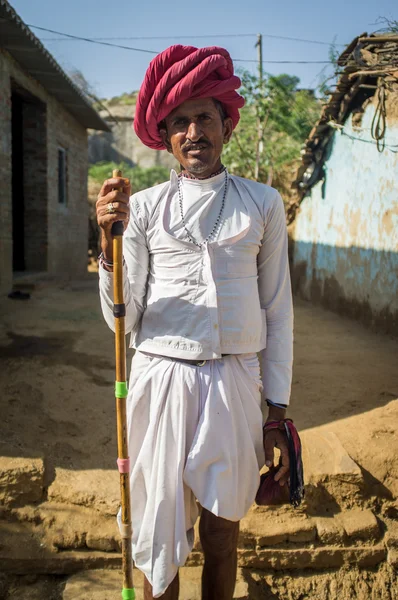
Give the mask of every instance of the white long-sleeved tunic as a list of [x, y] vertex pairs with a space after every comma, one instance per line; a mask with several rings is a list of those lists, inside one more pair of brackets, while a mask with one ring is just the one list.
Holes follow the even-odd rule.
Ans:
[[[264, 397], [281, 404], [289, 404], [292, 366], [292, 344], [293, 316], [284, 207], [279, 193], [272, 187], [228, 174], [228, 188], [221, 225], [216, 235], [200, 248], [188, 240], [182, 225], [179, 207], [177, 174], [172, 170], [170, 181], [133, 195], [130, 200], [131, 216], [124, 238], [124, 255], [125, 261], [124, 294], [126, 306], [126, 332], [131, 332], [131, 346], [141, 351], [170, 357], [196, 359], [213, 359], [225, 354], [260, 352]], [[196, 239], [203, 240], [210, 232], [219, 212], [224, 190], [224, 173], [207, 180], [182, 180], [185, 222]], [[100, 268], [100, 290], [102, 309], [107, 322], [113, 330], [113, 274]]]

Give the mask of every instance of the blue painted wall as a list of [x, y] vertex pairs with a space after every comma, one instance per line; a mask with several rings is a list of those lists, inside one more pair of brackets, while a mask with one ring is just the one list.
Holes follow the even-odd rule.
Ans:
[[360, 319], [385, 331], [398, 334], [398, 121], [388, 121], [385, 150], [380, 154], [369, 132], [375, 108], [371, 103], [366, 109], [362, 120], [361, 129], [353, 128], [351, 115], [346, 121], [343, 132], [336, 131], [329, 143], [327, 159], [324, 166], [325, 178], [316, 184], [303, 200], [291, 230], [292, 252], [292, 279], [294, 291], [304, 297]]

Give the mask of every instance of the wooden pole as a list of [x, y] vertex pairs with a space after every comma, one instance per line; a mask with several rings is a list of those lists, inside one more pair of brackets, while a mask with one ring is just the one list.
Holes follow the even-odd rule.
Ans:
[[262, 38], [262, 34], [258, 34], [257, 44], [256, 45], [258, 48], [258, 53], [259, 71], [259, 75], [260, 85], [262, 84], [263, 80], [263, 53]]
[[[260, 157], [262, 149], [262, 139], [263, 129], [260, 117], [258, 115], [257, 120], [257, 131], [256, 152], [256, 156], [254, 173], [254, 177], [256, 181], [258, 181], [259, 175]], [[258, 49], [258, 58], [259, 80], [259, 86], [260, 92], [262, 92], [263, 76], [263, 62], [262, 39], [262, 34], [258, 34], [258, 37], [256, 45]]]
[[[122, 565], [123, 573], [123, 581], [122, 600], [135, 600], [133, 581], [132, 539], [130, 486], [129, 484], [130, 466], [128, 452], [126, 409], [127, 387], [126, 358], [125, 325], [125, 307], [123, 293], [123, 235], [124, 229], [123, 222], [119, 221], [113, 224], [112, 228], [113, 244], [114, 299], [115, 337], [116, 376], [115, 391], [117, 428], [118, 464], [120, 476], [121, 506]], [[118, 170], [113, 170], [113, 177], [121, 177], [122, 173]]]

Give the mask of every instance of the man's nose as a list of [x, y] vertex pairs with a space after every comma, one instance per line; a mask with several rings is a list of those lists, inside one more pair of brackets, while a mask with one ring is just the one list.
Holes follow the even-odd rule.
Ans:
[[194, 142], [199, 140], [202, 137], [203, 133], [198, 123], [192, 121], [189, 125], [187, 133], [187, 137], [190, 141]]

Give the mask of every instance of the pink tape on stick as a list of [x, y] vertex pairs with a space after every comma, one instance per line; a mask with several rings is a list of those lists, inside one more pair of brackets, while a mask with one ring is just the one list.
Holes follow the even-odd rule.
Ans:
[[120, 473], [129, 473], [130, 471], [130, 458], [124, 459], [118, 458], [117, 461], [118, 469]]

